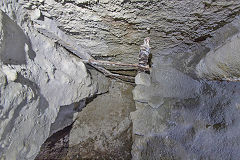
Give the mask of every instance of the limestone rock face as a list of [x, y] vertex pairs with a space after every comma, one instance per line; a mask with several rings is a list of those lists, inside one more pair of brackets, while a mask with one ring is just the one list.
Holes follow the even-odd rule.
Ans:
[[[0, 19], [1, 47], [1, 85], [1, 89], [0, 110], [1, 116], [0, 127], [0, 154], [2, 159], [34, 159], [39, 150], [42, 143], [53, 133], [71, 124], [74, 120], [73, 115], [79, 107], [83, 107], [80, 102], [86, 98], [93, 95], [97, 92], [97, 86], [92, 81], [88, 73], [84, 64], [75, 58], [68, 55], [66, 51], [62, 50], [58, 51], [53, 46], [52, 42], [33, 31], [27, 35], [22, 31], [18, 25], [14, 22], [4, 13], [0, 12], [1, 21]], [[67, 112], [60, 112], [65, 105], [70, 105]], [[56, 117], [61, 117], [60, 119]]]
[[[64, 138], [64, 144], [68, 143], [70, 149], [67, 156], [70, 160], [75, 158], [130, 159], [131, 129], [133, 134], [132, 159], [239, 159], [239, 93], [239, 83], [210, 81], [204, 79], [226, 78], [239, 79], [238, 53], [240, 0], [234, 0], [151, 0], [46, 0], [0, 0], [0, 6], [1, 11], [0, 18], [0, 117], [0, 159], [34, 159], [38, 153], [42, 144], [50, 136], [69, 125], [74, 126]], [[138, 74], [136, 78], [136, 86], [133, 91], [133, 97], [129, 91], [131, 87], [120, 84], [114, 84], [118, 88], [109, 87], [109, 80], [87, 70], [86, 66], [74, 56], [69, 54], [69, 50], [55, 43], [55, 39], [47, 37], [37, 31], [37, 27], [53, 32], [70, 44], [74, 43], [75, 47], [84, 52], [91, 54], [95, 59], [118, 61], [133, 63], [137, 62], [139, 47], [145, 37], [150, 37], [151, 51], [153, 55], [151, 75]], [[136, 104], [136, 111], [133, 112], [133, 98]]]
[[79, 158], [80, 159], [92, 159], [96, 158], [103, 159], [130, 159], [131, 157], [132, 135], [131, 137], [132, 128], [132, 124], [130, 118], [130, 112], [135, 111], [135, 105], [132, 96], [132, 85], [123, 84], [118, 82], [112, 82], [108, 94], [100, 95], [91, 102], [80, 112], [76, 114], [76, 120], [70, 133], [69, 140], [69, 145], [70, 149], [68, 155], [69, 159]]
[[144, 85], [149, 86], [150, 85], [149, 81], [150, 83], [150, 77], [151, 79], [150, 75], [142, 72], [143, 73], [138, 73], [135, 78], [135, 83], [138, 85]]
[[[159, 55], [153, 58], [153, 66], [150, 75], [149, 82], [140, 83], [134, 88], [133, 93], [137, 110], [131, 113], [131, 118], [133, 122], [133, 136], [132, 159], [136, 160], [157, 159], [238, 159], [240, 146], [239, 145], [239, 118], [240, 114], [239, 107], [240, 86], [238, 82], [218, 81], [211, 81], [202, 78], [221, 78], [234, 76], [238, 77], [239, 67], [238, 35], [240, 30], [239, 20], [237, 17], [236, 20], [218, 30], [214, 33], [212, 38], [207, 40], [199, 45], [187, 47], [186, 45], [182, 44], [172, 49], [164, 50], [159, 53]], [[198, 79], [200, 74], [202, 79]], [[201, 52], [193, 51], [196, 49]], [[196, 67], [198, 75], [196, 73]]]
[[[19, 21], [24, 21], [24, 16], [36, 22], [36, 20], [43, 20], [47, 17], [52, 19], [59, 24], [59, 28], [76, 39], [77, 43], [82, 45], [91, 50], [92, 55], [98, 58], [106, 58], [114, 60], [119, 60], [127, 62], [136, 62], [139, 48], [144, 38], [148, 36], [151, 37], [151, 41], [152, 51], [155, 52], [163, 48], [167, 48], [183, 42], [190, 43], [203, 41], [210, 37], [215, 30], [232, 21], [238, 13], [240, 2], [237, 0], [223, 0], [219, 1], [205, 0], [186, 0], [182, 1], [174, 0], [173, 1], [165, 0], [158, 1], [134, 0], [98, 0], [100, 1], [92, 0], [36, 0], [32, 1], [18, 0], [18, 3], [14, 0], [1, 0], [1, 7], [6, 13]], [[25, 12], [20, 14], [21, 10]]]
[[239, 55], [240, 48], [239, 43], [240, 45], [240, 34], [238, 33], [230, 38], [223, 44], [214, 50], [210, 51], [206, 56], [205, 58], [201, 60], [197, 66], [197, 71], [198, 75], [202, 78], [216, 79], [225, 80], [239, 80], [240, 78], [240, 53]]

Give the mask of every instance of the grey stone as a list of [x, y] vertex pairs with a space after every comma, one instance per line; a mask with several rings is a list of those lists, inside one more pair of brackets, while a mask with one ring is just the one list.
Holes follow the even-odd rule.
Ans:
[[197, 81], [196, 81], [190, 77], [180, 72], [175, 69], [170, 67], [166, 67], [163, 71], [163, 69], [154, 69], [153, 67], [151, 78], [152, 78], [152, 82], [149, 86], [141, 84], [137, 85], [134, 89], [133, 92], [134, 100], [142, 102], [147, 102], [153, 106], [154, 107], [157, 101], [160, 102], [162, 98], [160, 97], [169, 98], [177, 98], [175, 97], [182, 99], [194, 98], [195, 97], [195, 93], [199, 88], [200, 86]]
[[151, 79], [150, 75], [142, 72], [141, 72], [137, 74], [135, 78], [135, 84], [140, 85], [150, 86], [151, 80]]
[[[117, 107], [108, 94], [99, 96], [84, 108], [80, 105], [81, 112], [77, 114], [73, 106], [96, 94], [102, 94], [108, 92], [108, 81], [98, 75], [91, 76], [87, 71], [84, 65], [60, 46], [54, 45], [54, 41], [36, 32], [35, 27], [40, 26], [56, 33], [61, 38], [65, 38], [61, 33], [67, 34], [72, 40], [67, 43], [74, 43], [81, 50], [88, 51], [97, 59], [104, 59], [137, 64], [139, 47], [145, 37], [150, 37], [153, 57], [152, 71], [150, 75], [151, 83], [139, 82], [133, 92], [137, 110], [131, 114], [133, 125], [133, 142], [132, 153], [133, 159], [239, 159], [239, 117], [239, 87], [237, 83], [215, 82], [203, 81], [196, 76], [196, 67], [203, 57], [207, 54], [200, 66], [210, 66], [216, 70], [215, 63], [205, 63], [211, 52], [217, 53], [217, 57], [209, 58], [220, 62], [229, 60], [224, 56], [220, 56], [228, 49], [228, 45], [238, 41], [230, 38], [239, 31], [239, 22], [234, 25], [230, 24], [239, 15], [240, 0], [207, 1], [203, 0], [186, 0], [182, 1], [174, 0], [151, 1], [139, 0], [100, 1], [90, 0], [65, 0], [25, 1], [1, 0], [0, 7], [12, 20], [1, 14], [1, 20], [5, 19], [4, 23], [0, 23], [0, 41], [1, 65], [8, 65], [19, 74], [14, 78], [7, 78], [8, 73], [1, 71], [0, 76], [1, 101], [0, 110], [4, 121], [1, 125], [1, 158], [12, 159], [34, 159], [41, 145], [50, 135], [68, 125], [77, 118], [73, 114], [83, 117], [82, 121], [96, 122], [91, 128], [87, 125], [82, 123], [76, 123], [71, 136], [71, 145], [76, 144], [76, 150], [79, 151], [79, 146], [87, 144], [89, 138], [96, 137], [86, 149], [97, 146], [99, 150], [109, 154], [105, 155], [105, 160], [113, 156], [118, 145], [126, 152], [126, 145], [121, 145], [125, 138], [129, 143], [131, 121], [126, 114], [122, 115], [117, 113], [110, 116], [105, 113], [113, 112], [110, 106], [114, 106], [117, 111], [129, 105], [124, 102], [125, 106]], [[234, 66], [228, 66], [224, 71], [217, 68], [217, 74], [232, 78], [238, 77], [237, 52], [231, 52], [232, 58], [227, 64], [234, 62]], [[204, 77], [216, 77], [207, 68], [197, 72]], [[130, 97], [126, 97], [121, 102], [118, 90], [114, 95], [114, 101], [121, 103]], [[98, 152], [88, 152], [87, 156], [94, 158], [99, 157]], [[83, 126], [95, 133], [89, 133], [78, 126]], [[101, 103], [106, 104], [104, 109], [95, 107]], [[94, 82], [91, 78], [95, 78], [103, 83]], [[221, 52], [213, 50], [219, 45]], [[99, 121], [104, 120], [106, 126]], [[229, 37], [232, 42], [226, 42]], [[88, 115], [82, 115], [87, 111]], [[77, 133], [81, 133], [79, 139]], [[99, 113], [94, 112], [97, 108]], [[227, 44], [221, 46], [222, 42]], [[34, 10], [37, 12], [34, 17]], [[127, 128], [127, 133], [123, 132]], [[6, 138], [8, 134], [10, 139]]]
[[[4, 13], [5, 12], [0, 11], [1, 12], [0, 17], [1, 24], [0, 27], [1, 32], [0, 33], [1, 44], [0, 46], [1, 62], [5, 64], [26, 64], [26, 59], [25, 44], [29, 44], [29, 41], [24, 33], [19, 26]], [[14, 43], [14, 48], [13, 46]]]
[[[153, 57], [153, 67], [150, 75], [152, 80], [151, 85], [147, 87], [143, 85], [137, 85], [133, 91], [134, 98], [137, 101], [136, 106], [137, 110], [130, 115], [133, 122], [133, 142], [132, 153], [133, 159], [139, 160], [144, 159], [238, 159], [239, 155], [238, 151], [239, 147], [238, 133], [239, 109], [239, 83], [234, 82], [214, 81], [210, 81], [202, 78], [214, 79], [224, 77], [223, 75], [233, 76], [233, 74], [238, 75], [237, 54], [238, 52], [234, 49], [239, 46], [234, 42], [238, 42], [236, 35], [238, 35], [238, 30], [240, 26], [238, 22], [233, 21], [232, 23], [227, 25], [216, 31], [212, 38], [202, 43], [203, 47], [196, 45], [194, 50], [184, 44], [177, 46], [173, 49], [167, 49], [160, 53], [159, 56]], [[221, 71], [221, 63], [225, 66], [233, 66]], [[196, 67], [199, 74], [196, 76]], [[193, 51], [196, 49], [202, 52]], [[210, 48], [211, 52], [207, 53]], [[209, 47], [206, 51], [205, 47]], [[201, 74], [201, 79], [198, 78]]]
[[107, 158], [112, 159], [129, 159], [131, 156], [131, 130], [132, 130], [130, 117], [129, 119], [130, 112], [134, 111], [135, 107], [133, 99], [131, 94], [132, 86], [124, 84], [117, 82], [112, 82], [108, 93], [104, 94], [98, 96], [89, 103], [86, 106], [81, 112], [75, 114], [76, 120], [70, 133], [69, 142], [70, 149], [68, 154], [69, 160], [77, 156], [82, 158], [93, 159], [96, 157], [103, 159]]
[[239, 60], [240, 56], [239, 52], [240, 48], [239, 44], [240, 42], [240, 35], [239, 33], [229, 38], [225, 43], [213, 50], [208, 53], [199, 63], [196, 68], [198, 75], [202, 78], [226, 80], [239, 80], [240, 78], [240, 62]]
[[[17, 24], [0, 11], [1, 18], [0, 25], [5, 27], [0, 28], [0, 33], [5, 33], [9, 32], [8, 28], [14, 31], [14, 35], [22, 35], [18, 38], [23, 42], [15, 41], [8, 38], [6, 34], [1, 38], [5, 45], [1, 45], [1, 54], [5, 55], [12, 54], [17, 62], [21, 62], [21, 57], [17, 54], [24, 54], [24, 63], [17, 63], [4, 65], [5, 59], [1, 59], [1, 85], [0, 89], [1, 95], [0, 106], [1, 104], [0, 139], [0, 157], [4, 159], [34, 159], [44, 141], [52, 134], [57, 131], [62, 129], [70, 124], [75, 120], [73, 115], [76, 111], [69, 107], [63, 115], [60, 106], [66, 106], [76, 102], [76, 103], [90, 96], [93, 96], [97, 91], [97, 84], [92, 82], [91, 78], [84, 64], [74, 57], [69, 56], [65, 50], [56, 50], [53, 43], [35, 31], [29, 32], [27, 37]], [[9, 49], [5, 49], [17, 42], [15, 49], [22, 48], [23, 52]], [[30, 56], [31, 52], [35, 54], [35, 58]], [[22, 36], [26, 38], [21, 39]], [[28, 41], [24, 42], [27, 38]]]
[[[135, 1], [106, 1], [84, 0], [71, 0], [59, 1], [47, 0], [43, 3], [33, 1], [29, 1], [30, 5], [35, 7], [43, 12], [48, 13], [48, 17], [59, 23], [59, 27], [67, 33], [73, 36], [79, 44], [84, 45], [91, 50], [92, 55], [96, 57], [105, 57], [114, 60], [119, 60], [127, 62], [137, 62], [139, 47], [145, 37], [151, 37], [152, 52], [157, 53], [161, 49], [186, 41], [191, 42], [204, 40], [212, 33], [219, 28], [225, 23], [231, 22], [237, 13], [239, 2], [235, 0], [218, 2], [214, 1], [207, 3], [203, 0], [191, 0], [179, 1], [175, 0], [170, 2], [166, 0], [160, 2], [156, 1], [137, 0]], [[16, 13], [17, 19], [22, 19], [24, 14], [31, 14], [32, 10], [17, 10], [22, 13]], [[3, 0], [1, 5], [3, 10], [10, 15], [13, 9], [4, 5], [9, 0]], [[13, 6], [18, 6], [18, 3], [9, 3]], [[230, 7], [232, 11], [228, 11]], [[184, 8], [179, 8], [180, 5]], [[150, 27], [150, 33], [148, 29]]]
[[31, 17], [32, 20], [36, 20], [40, 19], [41, 15], [42, 15], [40, 10], [39, 9], [36, 9], [32, 12]]
[[17, 74], [16, 70], [10, 68], [9, 66], [3, 65], [2, 68], [3, 73], [4, 72], [7, 77], [7, 80], [10, 81], [15, 81], [17, 78]]

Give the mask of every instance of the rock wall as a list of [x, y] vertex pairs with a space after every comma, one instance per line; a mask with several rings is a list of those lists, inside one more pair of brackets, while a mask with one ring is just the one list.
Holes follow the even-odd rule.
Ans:
[[[4, 13], [0, 11], [1, 23], [0, 24], [1, 42], [1, 96], [0, 107], [1, 118], [0, 141], [1, 145], [0, 154], [2, 159], [34, 159], [39, 150], [42, 143], [53, 133], [71, 124], [74, 120], [73, 115], [78, 107], [83, 107], [80, 102], [86, 98], [95, 94], [98, 90], [97, 85], [93, 83], [87, 70], [84, 64], [75, 58], [68, 55], [66, 51], [58, 51], [53, 47], [53, 43], [44, 37], [33, 31], [27, 35], [22, 31], [18, 25], [14, 22]], [[68, 112], [60, 112], [62, 107], [69, 105]], [[32, 60], [31, 54], [35, 56]], [[57, 117], [61, 117], [60, 121]]]
[[136, 111], [131, 113], [131, 118], [133, 122], [133, 137], [134, 141], [132, 149], [132, 159], [138, 160], [143, 159], [239, 159], [239, 118], [240, 114], [239, 107], [239, 83], [228, 81], [230, 80], [234, 81], [238, 79], [239, 65], [238, 37], [240, 29], [238, 16], [234, 21], [215, 31], [210, 38], [194, 46], [181, 44], [175, 47], [160, 51], [158, 56], [153, 57], [153, 65], [150, 75], [140, 74], [136, 75], [136, 81], [137, 85], [133, 91], [133, 95], [136, 102]]
[[119, 60], [129, 62], [136, 62], [139, 48], [144, 38], [148, 35], [152, 39], [151, 43], [152, 49], [155, 53], [164, 48], [168, 48], [180, 43], [188, 43], [201, 42], [212, 36], [213, 32], [233, 20], [235, 16], [239, 14], [240, 1], [236, 0], [232, 0], [228, 1], [224, 0], [219, 1], [207, 0], [188, 0], [180, 1], [162, 0], [160, 1], [156, 0], [152, 1], [144, 0], [97, 0], [38, 0], [30, 1], [20, 0], [16, 2], [15, 0], [2, 0], [1, 5], [3, 10], [20, 23], [24, 25], [26, 20], [30, 20], [34, 23], [39, 20], [43, 21], [47, 18], [53, 19], [61, 30], [75, 38], [77, 43], [90, 49], [92, 54], [96, 58], [105, 58], [113, 60]]
[[135, 106], [134, 101], [132, 97], [132, 91], [133, 87], [130, 85], [117, 82], [112, 82], [109, 88], [109, 92], [103, 95], [99, 95], [89, 103], [87, 105], [82, 111], [76, 114], [76, 121], [73, 125], [69, 138], [69, 147], [68, 158], [71, 159], [78, 157], [78, 159], [131, 159], [132, 133], [132, 125], [129, 114], [135, 110]]
[[219, 80], [223, 80], [238, 81], [240, 72], [239, 71], [240, 67], [239, 66], [239, 49], [240, 51], [239, 44], [239, 18], [232, 23], [227, 26], [226, 26], [221, 29], [227, 36], [228, 32], [223, 30], [226, 28], [233, 28], [236, 33], [233, 35], [230, 34], [229, 37], [223, 38], [222, 43], [217, 47], [212, 50], [201, 60], [197, 66], [197, 73], [199, 77], [204, 78]]
[[[239, 87], [238, 83], [210, 81], [201, 78], [238, 78], [238, 41], [240, 4], [239, 0], [186, 0], [182, 1], [174, 0], [149, 1], [145, 0], [47, 0], [1, 0], [0, 7], [3, 11], [0, 15], [0, 54], [1, 58], [0, 77], [1, 81], [0, 122], [0, 158], [7, 159], [26, 159], [43, 158], [45, 144], [38, 155], [42, 143], [46, 144], [54, 133], [61, 133], [61, 129], [72, 124], [73, 128], [61, 138], [56, 144], [66, 144], [70, 149], [65, 156], [70, 159], [78, 157], [83, 158], [120, 158], [130, 159], [129, 148], [130, 142], [134, 141], [131, 152], [133, 159], [238, 159], [239, 155], [239, 124]], [[136, 103], [136, 111], [132, 112], [134, 108], [129, 91], [131, 87], [121, 84], [113, 83], [117, 88], [109, 87], [109, 81], [96, 72], [90, 72], [82, 62], [61, 46], [54, 44], [55, 40], [38, 33], [36, 27], [41, 27], [58, 34], [60, 38], [64, 38], [63, 33], [71, 37], [72, 41], [67, 40], [67, 43], [74, 43], [84, 52], [88, 52], [97, 59], [103, 59], [133, 63], [137, 62], [139, 46], [147, 35], [151, 38], [151, 51], [153, 55], [153, 62], [150, 74], [138, 74], [136, 78], [136, 86], [133, 92], [133, 98]], [[95, 98], [92, 102], [88, 103], [90, 97]], [[95, 151], [87, 154], [90, 149]], [[89, 127], [89, 122], [95, 126]], [[100, 105], [103, 110], [96, 108]], [[132, 129], [133, 141], [130, 134]], [[106, 153], [101, 157], [99, 153]], [[230, 59], [225, 53], [231, 55]], [[131, 111], [131, 119], [128, 118]]]

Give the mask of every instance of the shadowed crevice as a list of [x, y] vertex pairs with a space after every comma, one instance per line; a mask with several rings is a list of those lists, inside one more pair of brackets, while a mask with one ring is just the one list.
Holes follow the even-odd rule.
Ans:
[[0, 57], [4, 64], [8, 64], [17, 65], [26, 64], [26, 54], [28, 54], [29, 58], [33, 60], [34, 59], [36, 55], [32, 48], [32, 46], [29, 38], [17, 24], [16, 22], [15, 22], [7, 16], [4, 12], [0, 11], [2, 15], [2, 22], [3, 26], [2, 30], [3, 30], [2, 34], [0, 35], [3, 39], [2, 44], [0, 50], [1, 50]]

